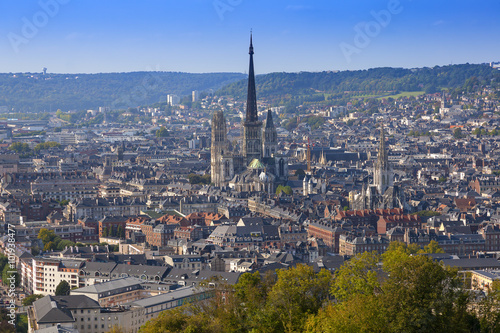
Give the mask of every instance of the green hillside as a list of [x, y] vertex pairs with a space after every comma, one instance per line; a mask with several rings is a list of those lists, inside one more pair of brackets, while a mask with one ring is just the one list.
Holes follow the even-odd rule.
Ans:
[[6, 106], [11, 110], [18, 112], [39, 112], [60, 109], [64, 111], [96, 108], [100, 106], [109, 106], [113, 108], [124, 108], [157, 103], [166, 100], [167, 93], [176, 94], [180, 96], [191, 94], [192, 90], [205, 91], [218, 89], [230, 83], [244, 79], [246, 75], [239, 73], [219, 73], [197, 74], [173, 72], [132, 72], [128, 73], [71, 74], [48, 74], [44, 76], [40, 73], [0, 73], [0, 106]]
[[[266, 98], [275, 104], [311, 102], [332, 101], [367, 95], [374, 97], [393, 95], [403, 92], [435, 92], [442, 88], [455, 89], [464, 86], [471, 78], [476, 77], [479, 83], [487, 83], [492, 82], [496, 84], [500, 83], [500, 71], [496, 70], [485, 64], [464, 64], [439, 67], [414, 69], [392, 68], [378, 68], [366, 70], [334, 72], [329, 71], [321, 72], [273, 73], [257, 76], [256, 81], [258, 98]], [[217, 94], [233, 96], [238, 99], [244, 99], [246, 95], [246, 79], [231, 84], [219, 90]]]

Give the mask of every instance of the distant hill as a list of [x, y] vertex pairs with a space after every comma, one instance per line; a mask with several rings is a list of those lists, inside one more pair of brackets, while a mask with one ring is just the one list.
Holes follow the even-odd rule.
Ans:
[[[484, 64], [461, 64], [463, 65], [438, 66], [431, 68], [406, 69], [400, 68], [378, 68], [354, 71], [328, 72], [274, 73], [256, 76], [256, 81], [258, 98], [268, 98], [276, 104], [283, 104], [287, 102], [310, 102], [341, 99], [345, 97], [364, 96], [381, 96], [400, 91], [424, 91], [431, 92], [443, 88], [455, 89], [464, 86], [471, 78], [476, 77], [480, 83], [493, 82], [500, 83], [500, 71]], [[231, 96], [237, 99], [246, 99], [247, 84], [246, 79], [229, 84], [220, 90], [216, 94]]]
[[247, 75], [240, 73], [217, 73], [197, 74], [174, 72], [132, 72], [128, 73], [71, 74], [48, 74], [44, 76], [40, 73], [0, 73], [0, 107], [5, 106], [18, 112], [34, 111], [39, 112], [60, 109], [64, 111], [90, 109], [102, 106], [109, 106], [113, 108], [125, 108], [164, 102], [168, 93], [183, 96], [188, 95], [194, 90], [202, 91], [216, 90], [230, 83], [244, 79]]

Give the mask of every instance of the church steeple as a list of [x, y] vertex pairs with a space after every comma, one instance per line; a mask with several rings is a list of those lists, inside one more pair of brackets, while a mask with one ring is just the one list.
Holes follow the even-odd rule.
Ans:
[[274, 128], [272, 113], [272, 112], [269, 108], [266, 121], [266, 126], [264, 127], [269, 128]]
[[378, 156], [377, 160], [374, 165], [374, 170], [373, 175], [374, 185], [377, 187], [379, 194], [383, 194], [389, 186], [393, 186], [393, 175], [392, 168], [388, 161], [388, 154], [386, 149], [384, 128], [381, 124], [380, 135], [380, 139]]
[[273, 123], [272, 111], [269, 109], [267, 114], [267, 118], [265, 126], [263, 132], [263, 157], [267, 158], [274, 156], [277, 152], [277, 146], [278, 148], [277, 139], [277, 133]]
[[380, 139], [378, 157], [378, 163], [383, 166], [388, 164], [388, 157], [385, 145], [385, 138], [384, 127], [382, 123], [380, 131]]
[[253, 50], [252, 35], [251, 33], [249, 50], [250, 60], [249, 65], [248, 88], [246, 111], [246, 117], [243, 123], [243, 146], [242, 148], [243, 156], [246, 161], [246, 165], [249, 165], [252, 160], [256, 159], [260, 160], [262, 157], [262, 123], [258, 119], [255, 80], [253, 58], [254, 51]]
[[249, 54], [250, 56], [249, 65], [247, 101], [246, 110], [246, 121], [258, 121], [257, 108], [256, 91], [255, 84], [255, 80], [253, 59], [254, 49], [253, 51], [252, 34], [251, 32], [250, 39]]

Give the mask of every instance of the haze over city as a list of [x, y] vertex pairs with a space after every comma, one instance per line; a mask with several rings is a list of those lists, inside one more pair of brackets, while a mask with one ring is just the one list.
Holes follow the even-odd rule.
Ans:
[[499, 60], [500, 45], [495, 42], [500, 32], [497, 22], [500, 5], [499, 1], [419, 1], [403, 0], [363, 1], [313, 1], [211, 0], [165, 1], [153, 0], [145, 2], [125, 0], [95, 1], [45, 0], [31, 1], [1, 1], [0, 6], [0, 72], [38, 72], [46, 66], [51, 73], [87, 73], [143, 71], [222, 72], [246, 72], [248, 67], [240, 53], [247, 47], [249, 31], [253, 29], [255, 46], [258, 50], [256, 73], [363, 69], [377, 67], [403, 67], [407, 68], [464, 63], [482, 63]]

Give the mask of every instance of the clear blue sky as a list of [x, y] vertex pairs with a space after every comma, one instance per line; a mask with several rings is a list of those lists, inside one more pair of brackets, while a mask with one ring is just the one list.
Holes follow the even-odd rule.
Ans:
[[[243, 0], [85, 0], [0, 0], [0, 72], [40, 72], [44, 66], [52, 73], [83, 73], [139, 71], [150, 70], [196, 72], [247, 72], [249, 31], [253, 28], [256, 73], [361, 69], [386, 66], [395, 67], [417, 67], [463, 63], [480, 63], [500, 60], [500, 0], [445, 1], [437, 0]], [[377, 22], [373, 14], [382, 12], [390, 15], [382, 15], [382, 24]]]

